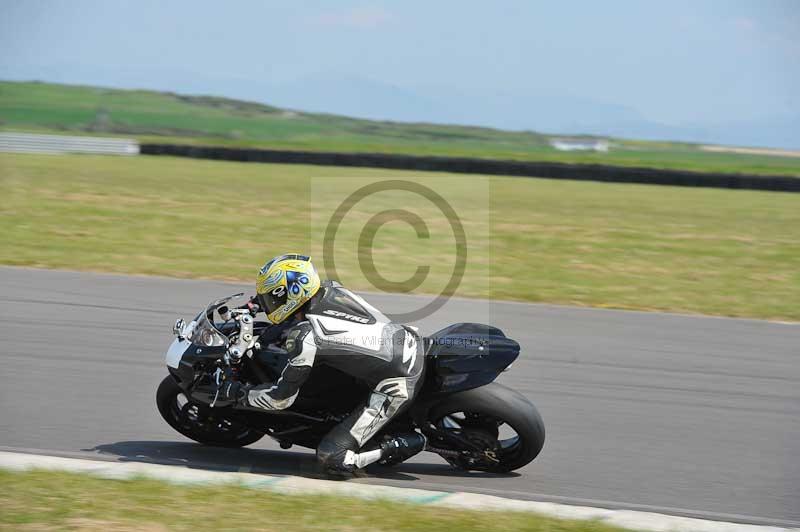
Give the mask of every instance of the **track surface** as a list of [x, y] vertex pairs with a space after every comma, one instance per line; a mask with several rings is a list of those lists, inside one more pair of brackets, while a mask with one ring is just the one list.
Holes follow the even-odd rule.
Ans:
[[[374, 468], [361, 482], [490, 493], [512, 497], [649, 510], [719, 519], [799, 526], [800, 522], [800, 326], [777, 323], [452, 299], [444, 309], [420, 324], [426, 334], [456, 321], [486, 321], [500, 326], [523, 345], [523, 356], [500, 380], [523, 393], [538, 405], [549, 433], [541, 457], [514, 476], [456, 473], [437, 457], [428, 453], [397, 469]], [[3, 374], [0, 396], [0, 447], [68, 454], [80, 453], [107, 459], [137, 460], [291, 474], [312, 474], [313, 454], [300, 448], [284, 452], [266, 440], [248, 449], [234, 451], [200, 447], [173, 432], [158, 416], [154, 403], [155, 388], [165, 374], [162, 354], [171, 339], [170, 327], [177, 316], [191, 317], [210, 299], [238, 291], [239, 286], [223, 283], [0, 268], [0, 362]], [[392, 312], [420, 307], [421, 297], [368, 295], [369, 301]]]

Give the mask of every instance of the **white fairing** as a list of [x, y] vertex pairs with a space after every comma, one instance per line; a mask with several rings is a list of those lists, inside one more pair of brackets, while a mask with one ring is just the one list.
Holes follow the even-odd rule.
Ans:
[[183, 355], [191, 344], [189, 341], [176, 338], [170, 346], [166, 354], [166, 364], [170, 367], [177, 369]]

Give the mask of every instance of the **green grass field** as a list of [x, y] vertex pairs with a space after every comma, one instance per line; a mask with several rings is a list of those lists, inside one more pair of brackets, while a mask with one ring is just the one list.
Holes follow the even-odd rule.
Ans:
[[[160, 157], [49, 156], [0, 154], [0, 264], [198, 278], [253, 280], [256, 271], [268, 256], [292, 249], [312, 251], [319, 265], [323, 223], [347, 191], [374, 180], [408, 179], [442, 191], [464, 222], [469, 238], [468, 268], [457, 295], [632, 309], [649, 309], [799, 321], [800, 313], [800, 194], [455, 175], [364, 169], [235, 163]], [[342, 281], [356, 289], [375, 289], [358, 274], [357, 233], [373, 212], [402, 205], [419, 213], [430, 227], [431, 238], [421, 240], [405, 223], [391, 222], [376, 233], [374, 252], [376, 268], [386, 278], [397, 281], [407, 278], [419, 264], [432, 264], [430, 276], [415, 292], [439, 293], [452, 269], [454, 248], [446, 219], [437, 219], [432, 206], [397, 193], [375, 196], [370, 209], [360, 206], [346, 219], [337, 242], [338, 273]]]
[[359, 532], [378, 530], [376, 516], [391, 516], [391, 529], [399, 531], [444, 531], [475, 532], [494, 530], [506, 532], [516, 531], [559, 532], [622, 532], [622, 529], [591, 521], [572, 521], [549, 518], [530, 513], [510, 512], [483, 512], [327, 496], [292, 496], [234, 486], [179, 486], [151, 480], [105, 480], [82, 475], [52, 472], [12, 473], [0, 470], [0, 530], [16, 531], [29, 530], [113, 531], [212, 530], [238, 531], [255, 530], [327, 531]]
[[603, 164], [758, 174], [800, 175], [800, 157], [781, 157], [764, 155], [704, 152], [695, 144], [617, 140], [609, 153], [560, 152], [549, 146], [547, 137], [533, 132], [513, 132], [477, 127], [398, 123], [363, 120], [325, 114], [293, 112], [265, 105], [215, 97], [195, 97], [165, 93], [39, 83], [0, 82], [0, 129], [8, 130], [132, 136], [144, 141], [323, 151], [376, 152]]

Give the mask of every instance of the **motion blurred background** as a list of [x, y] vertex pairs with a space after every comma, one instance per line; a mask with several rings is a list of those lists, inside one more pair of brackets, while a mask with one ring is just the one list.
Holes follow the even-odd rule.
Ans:
[[[716, 187], [752, 188], [739, 173], [756, 179], [755, 188], [797, 189], [800, 171], [800, 57], [800, 10], [794, 2], [547, 3], [507, 2], [500, 7], [457, 3], [312, 3], [289, 7], [277, 3], [238, 2], [224, 8], [213, 2], [30, 2], [3, 2], [0, 25], [0, 144], [4, 150], [171, 153], [185, 144], [209, 148], [182, 155], [245, 160], [263, 157], [262, 149], [334, 153], [350, 156], [348, 165], [425, 169], [430, 163], [363, 160], [364, 152], [443, 157], [437, 169], [483, 173], [446, 157], [500, 161], [496, 174], [510, 173], [503, 160], [534, 164], [523, 173], [550, 176], [546, 163], [598, 164], [606, 166], [603, 180], [702, 184], [713, 173]], [[461, 285], [459, 294], [585, 305], [669, 310], [784, 319], [798, 318], [798, 210], [795, 195], [494, 177], [473, 215], [490, 219], [480, 254], [487, 257], [485, 282]], [[4, 264], [248, 280], [254, 267], [293, 239], [307, 242], [312, 233], [310, 180], [321, 177], [434, 179], [435, 174], [298, 165], [251, 165], [165, 157], [58, 157], [4, 154], [0, 156], [6, 202], [1, 208], [4, 239], [0, 259]], [[375, 258], [397, 280], [414, 271], [415, 257], [435, 252], [405, 224], [396, 221], [377, 232]], [[253, 224], [221, 241], [202, 228], [211, 215], [223, 219], [245, 209]], [[560, 177], [596, 178], [591, 167], [560, 168]], [[221, 155], [216, 146], [251, 150]], [[375, 289], [363, 280], [353, 279], [355, 288]], [[30, 137], [42, 133], [73, 137]]]
[[[405, 2], [401, 6], [386, 2], [306, 2], [300, 7], [271, 2], [237, 2], [224, 8], [215, 2], [37, 2], [4, 2], [0, 31], [0, 78], [7, 80], [29, 80], [126, 89], [141, 89], [234, 98], [283, 108], [379, 120], [458, 124], [554, 134], [589, 134], [628, 138], [800, 149], [799, 13], [792, 0], [644, 3], [624, 0], [601, 4], [586, 2], [504, 2], [499, 6], [454, 2]], [[186, 129], [196, 134], [235, 135], [236, 124], [172, 122], [147, 124], [154, 129]], [[150, 112], [167, 111], [151, 100]], [[111, 115], [112, 124], [133, 118]], [[249, 138], [255, 133], [245, 128], [240, 134]], [[4, 115], [6, 123], [23, 117]]]

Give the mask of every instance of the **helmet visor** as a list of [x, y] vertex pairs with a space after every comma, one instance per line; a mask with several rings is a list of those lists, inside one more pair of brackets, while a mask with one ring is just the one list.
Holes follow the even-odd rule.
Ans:
[[263, 311], [267, 314], [271, 314], [286, 303], [287, 299], [287, 292], [285, 287], [281, 285], [268, 292], [258, 295], [258, 301]]

